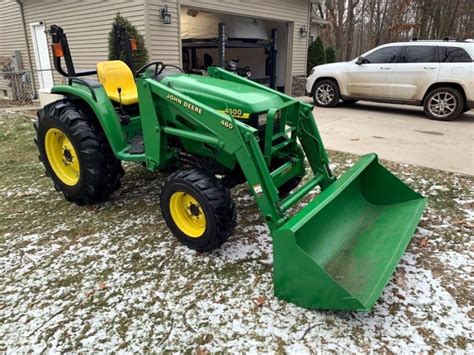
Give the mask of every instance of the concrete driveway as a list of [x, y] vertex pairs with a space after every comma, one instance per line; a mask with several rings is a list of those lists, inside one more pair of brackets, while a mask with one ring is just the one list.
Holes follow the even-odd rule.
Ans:
[[[329, 149], [358, 154], [364, 154], [370, 152], [375, 152], [383, 159], [460, 173], [474, 175], [474, 110], [465, 113], [456, 120], [449, 122], [441, 122], [430, 120], [426, 117], [420, 107], [398, 105], [380, 104], [361, 101], [353, 105], [341, 104], [334, 108], [325, 108], [315, 107], [313, 111], [325, 145]], [[305, 102], [312, 102], [311, 98], [304, 98]]]

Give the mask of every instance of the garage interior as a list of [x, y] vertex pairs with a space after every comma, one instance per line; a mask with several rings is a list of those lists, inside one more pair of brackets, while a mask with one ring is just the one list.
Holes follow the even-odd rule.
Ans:
[[287, 65], [288, 41], [288, 24], [284, 22], [272, 21], [249, 17], [245, 17], [213, 12], [182, 6], [181, 11], [181, 37], [182, 59], [183, 68], [187, 72], [196, 74], [207, 75], [207, 67], [212, 66], [221, 66], [240, 75], [267, 86], [275, 88], [281, 92], [285, 92]]

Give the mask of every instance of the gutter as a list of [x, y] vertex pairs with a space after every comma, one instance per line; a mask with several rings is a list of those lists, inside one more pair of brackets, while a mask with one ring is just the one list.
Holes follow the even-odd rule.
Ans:
[[30, 47], [27, 34], [26, 24], [22, 0], [15, 0], [15, 1], [19, 6], [21, 19], [22, 21], [23, 33], [26, 46], [26, 51], [29, 68], [31, 72], [32, 77], [31, 80], [34, 92], [37, 93], [37, 87], [36, 89], [35, 79], [33, 76], [33, 67], [31, 55], [30, 51]]

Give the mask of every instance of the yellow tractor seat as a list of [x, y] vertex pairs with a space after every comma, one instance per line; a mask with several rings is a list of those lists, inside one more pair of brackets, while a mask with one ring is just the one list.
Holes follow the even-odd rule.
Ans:
[[[138, 98], [137, 89], [132, 71], [130, 69], [123, 61], [117, 60], [105, 61], [97, 63], [97, 73], [99, 81], [103, 86], [109, 98], [118, 103], [122, 102], [123, 105], [130, 105], [138, 102]], [[121, 89], [121, 93], [119, 97], [119, 87]]]

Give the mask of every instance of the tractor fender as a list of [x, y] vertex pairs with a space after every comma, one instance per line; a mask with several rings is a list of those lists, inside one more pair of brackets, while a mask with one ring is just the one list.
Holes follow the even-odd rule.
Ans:
[[59, 94], [67, 97], [81, 100], [87, 107], [91, 109], [100, 125], [115, 156], [119, 159], [119, 152], [123, 151], [128, 145], [125, 133], [116, 114], [115, 110], [102, 85], [96, 83], [91, 81], [82, 80], [76, 84], [73, 80], [72, 85], [60, 85], [54, 86], [51, 90], [51, 94]]

